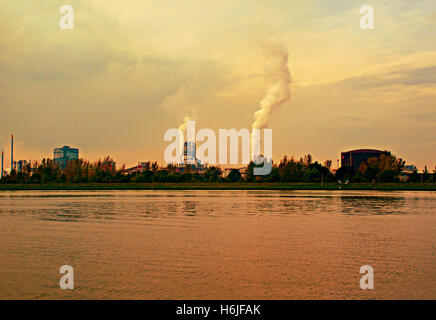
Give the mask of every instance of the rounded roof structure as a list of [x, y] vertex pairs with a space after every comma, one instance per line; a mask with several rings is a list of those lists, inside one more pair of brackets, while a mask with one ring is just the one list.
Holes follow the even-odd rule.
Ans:
[[389, 153], [389, 151], [385, 151], [373, 149], [354, 149], [356, 150], [351, 150], [343, 152], [344, 153]]

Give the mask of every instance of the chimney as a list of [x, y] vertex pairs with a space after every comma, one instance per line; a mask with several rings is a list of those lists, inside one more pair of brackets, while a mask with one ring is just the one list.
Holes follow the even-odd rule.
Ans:
[[3, 165], [4, 157], [4, 153], [2, 150], [1, 155], [1, 178], [3, 178], [3, 171], [4, 173]]
[[12, 133], [11, 138], [11, 165], [10, 169], [12, 173], [13, 167], [14, 169], [13, 163], [14, 165], [13, 160], [13, 138], [14, 140], [13, 135]]

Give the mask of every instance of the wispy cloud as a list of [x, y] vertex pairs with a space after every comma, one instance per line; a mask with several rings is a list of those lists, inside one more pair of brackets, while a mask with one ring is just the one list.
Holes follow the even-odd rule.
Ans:
[[436, 65], [422, 68], [410, 69], [399, 69], [379, 74], [368, 75], [352, 77], [337, 82], [336, 85], [349, 89], [358, 90], [364, 90], [399, 85], [407, 86], [430, 85], [436, 85]]

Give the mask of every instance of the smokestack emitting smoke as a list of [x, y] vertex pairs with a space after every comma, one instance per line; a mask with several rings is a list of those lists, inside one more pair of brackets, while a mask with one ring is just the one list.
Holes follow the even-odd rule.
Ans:
[[287, 65], [288, 61], [288, 53], [285, 48], [277, 44], [270, 44], [265, 47], [265, 55], [267, 59], [267, 63], [265, 67], [266, 77], [272, 81], [272, 85], [267, 91], [266, 95], [260, 103], [260, 109], [254, 113], [254, 121], [252, 125], [252, 129], [259, 129], [266, 128], [268, 124], [270, 115], [280, 108], [281, 105], [290, 100], [290, 96], [291, 94], [289, 85], [291, 81], [290, 72]]
[[13, 164], [13, 133], [11, 136], [11, 169], [10, 169], [12, 173], [13, 167], [14, 169]]
[[[187, 140], [194, 141], [195, 139], [195, 125], [194, 128], [194, 132], [193, 132], [191, 127], [189, 131], [187, 124], [188, 124], [188, 121], [196, 121], [198, 120], [195, 114], [195, 109], [190, 110], [192, 111], [193, 116], [184, 116], [184, 122], [177, 128], [183, 133], [184, 137], [184, 140], [189, 141]], [[193, 143], [189, 143], [185, 146], [187, 147], [186, 153], [189, 154], [195, 153], [195, 147], [191, 144]], [[184, 150], [184, 142], [182, 139], [180, 142], [180, 146], [181, 150]], [[184, 155], [184, 151], [181, 156], [180, 163], [184, 162], [183, 161]], [[189, 163], [187, 164], [195, 164], [193, 163], [187, 162]]]
[[180, 130], [185, 134], [185, 132], [187, 128], [187, 122], [190, 121], [196, 121], [198, 120], [195, 114], [195, 111], [192, 111], [193, 115], [191, 116], [184, 116], [184, 122], [177, 128]]

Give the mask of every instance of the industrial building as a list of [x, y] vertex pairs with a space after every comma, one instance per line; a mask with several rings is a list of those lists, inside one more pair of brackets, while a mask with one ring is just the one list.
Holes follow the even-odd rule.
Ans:
[[69, 161], [71, 161], [78, 160], [79, 156], [79, 149], [75, 148], [72, 148], [68, 146], [64, 146], [61, 148], [55, 148], [54, 151], [54, 161], [56, 165], [58, 165], [61, 169], [65, 169], [66, 168]]
[[383, 151], [371, 149], [355, 149], [357, 150], [352, 150], [344, 152], [341, 153], [341, 166], [348, 166], [352, 167], [356, 172], [362, 162], [366, 162], [369, 158], [378, 157], [379, 157], [383, 154], [386, 155], [390, 155], [392, 154], [388, 151]]
[[183, 173], [185, 170], [185, 166], [189, 164], [190, 166], [190, 170], [193, 172], [201, 172], [205, 170], [204, 166], [198, 158], [197, 160], [196, 151], [196, 143], [187, 141], [184, 144], [183, 154], [181, 156], [181, 162], [176, 165], [175, 170], [177, 172]]
[[17, 172], [22, 172], [26, 170], [26, 167], [28, 163], [26, 160], [18, 160], [16, 163], [15, 169], [16, 167]]
[[196, 163], [196, 143], [186, 141], [185, 143], [184, 141], [184, 149], [181, 161], [181, 163], [185, 163], [185, 164], [189, 162]]

